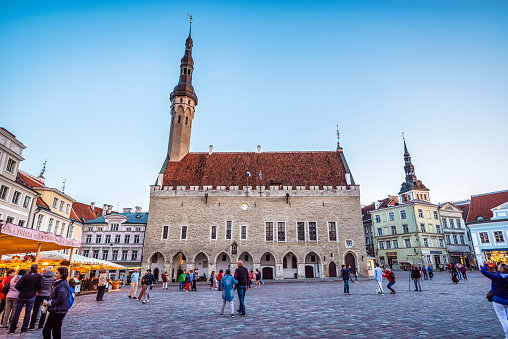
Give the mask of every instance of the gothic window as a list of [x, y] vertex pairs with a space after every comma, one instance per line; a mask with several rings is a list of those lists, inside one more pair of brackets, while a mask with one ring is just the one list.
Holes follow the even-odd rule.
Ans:
[[227, 240], [231, 240], [232, 238], [232, 221], [227, 221], [226, 224], [226, 238]]
[[313, 241], [317, 241], [317, 227], [316, 222], [309, 222], [309, 240]]
[[178, 123], [182, 122], [181, 121], [181, 115], [179, 115], [178, 118]]
[[217, 238], [217, 226], [211, 226], [211, 238], [212, 240], [216, 240]]
[[182, 240], [186, 240], [187, 238], [187, 226], [182, 226], [181, 233], [181, 238]]
[[162, 239], [168, 239], [169, 226], [163, 226], [163, 230]]
[[186, 117], [185, 119], [185, 123], [187, 126], [188, 122], [188, 117]]
[[336, 223], [334, 222], [329, 222], [329, 241], [337, 241], [337, 236]]
[[278, 222], [277, 225], [278, 241], [282, 242], [286, 241], [286, 235], [285, 222]]
[[265, 225], [265, 229], [266, 229], [265, 233], [265, 237], [266, 241], [273, 241], [273, 222], [266, 222]]
[[241, 226], [241, 240], [246, 240], [247, 238], [247, 226]]
[[299, 241], [305, 241], [305, 223], [303, 222], [297, 222], [298, 242]]

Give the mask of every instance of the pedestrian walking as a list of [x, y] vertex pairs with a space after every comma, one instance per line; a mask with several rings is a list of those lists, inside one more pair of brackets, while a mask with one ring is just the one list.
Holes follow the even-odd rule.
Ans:
[[221, 286], [222, 294], [222, 304], [220, 316], [221, 318], [223, 315], [226, 302], [229, 302], [230, 306], [230, 310], [231, 318], [234, 318], [234, 305], [233, 301], [234, 297], [234, 291], [233, 284], [238, 284], [238, 281], [234, 278], [231, 275], [230, 269], [226, 269], [226, 274], [222, 277], [221, 282], [222, 288]]
[[457, 269], [455, 265], [452, 265], [450, 268], [450, 270], [452, 281], [454, 284], [458, 284], [459, 282], [457, 275]]
[[146, 293], [146, 285], [145, 285], [141, 283], [141, 291], [137, 299], [139, 301], [145, 297]]
[[108, 279], [105, 268], [101, 268], [100, 271], [99, 280], [98, 278], [97, 292], [96, 301], [103, 301], [103, 299], [107, 285], [108, 285]]
[[492, 302], [494, 309], [503, 329], [506, 338], [508, 338], [508, 320], [507, 316], [508, 312], [508, 265], [503, 263], [498, 265], [497, 268], [496, 273], [489, 272], [489, 265], [493, 263], [489, 259], [481, 268], [481, 272], [483, 275], [491, 280], [490, 299], [488, 294], [487, 299]]
[[55, 339], [61, 339], [61, 333], [62, 323], [65, 316], [69, 309], [70, 287], [67, 280], [68, 274], [68, 268], [61, 266], [63, 267], [58, 267], [54, 274], [55, 282], [49, 297], [49, 301], [45, 301], [42, 305], [48, 307], [49, 315], [43, 330], [43, 339], [51, 339], [52, 336]]
[[255, 287], [260, 288], [261, 284], [260, 282], [261, 280], [261, 273], [258, 268], [257, 270], [256, 268], [255, 279]]
[[11, 321], [15, 312], [19, 292], [16, 288], [16, 283], [20, 280], [22, 276], [26, 274], [26, 270], [22, 269], [18, 271], [16, 276], [12, 277], [8, 284], [9, 288], [6, 295], [6, 304], [2, 324], [2, 328], [7, 329], [7, 323]]
[[168, 276], [167, 272], [164, 272], [162, 275], [162, 289], [168, 289], [167, 284], [167, 280]]
[[[42, 274], [42, 289], [38, 291], [36, 297], [33, 309], [30, 323], [29, 330], [35, 329], [35, 325], [37, 321], [37, 317], [42, 304], [45, 300], [49, 300], [55, 278], [52, 266], [48, 266], [45, 270], [44, 274]], [[46, 318], [46, 312], [41, 312], [38, 327], [38, 329], [43, 329]]]
[[460, 270], [461, 273], [463, 277], [463, 279], [467, 281], [467, 276], [466, 274], [467, 270], [465, 266], [463, 265], [461, 265]]
[[348, 266], [347, 270], [345, 265], [342, 265], [341, 268], [341, 274], [343, 279], [344, 287], [344, 295], [350, 295], [349, 290], [349, 280], [350, 276], [351, 266]]
[[415, 286], [415, 290], [413, 291], [417, 291], [421, 292], [422, 291], [421, 288], [420, 279], [421, 277], [419, 268], [415, 265], [417, 264], [413, 264], [413, 268], [411, 270], [411, 278], [413, 281]]
[[[130, 281], [130, 291], [128, 297], [130, 298], [136, 298], [136, 295], [139, 282], [139, 269], [136, 268], [134, 272], [131, 274]], [[132, 293], [132, 297], [131, 296]]]
[[391, 290], [390, 294], [396, 294], [396, 292], [392, 287], [395, 283], [396, 276], [390, 268], [386, 268], [384, 272], [383, 277], [386, 277], [388, 281], [387, 288]]
[[181, 272], [178, 277], [179, 287], [179, 291], [183, 291], [184, 290], [185, 282], [185, 276], [184, 271], [181, 271]]
[[197, 283], [198, 275], [198, 271], [197, 269], [193, 271], [192, 276], [192, 286], [191, 291], [197, 291], [196, 287]]
[[456, 264], [455, 267], [457, 272], [457, 276], [458, 280], [462, 280], [463, 279], [460, 268], [461, 268], [461, 265], [460, 264]]
[[429, 265], [428, 268], [428, 274], [431, 281], [433, 278], [433, 269], [431, 265]]
[[379, 263], [376, 263], [376, 267], [374, 270], [374, 277], [377, 283], [377, 293], [380, 294], [384, 295], [384, 292], [382, 286], [382, 279], [383, 281], [382, 271], [380, 267], [379, 268]]
[[252, 286], [254, 284], [255, 280], [255, 276], [253, 270], [251, 269], [249, 273], [250, 281], [249, 286]]
[[189, 287], [192, 282], [191, 275], [191, 273], [187, 272], [186, 271], [185, 278], [185, 291], [188, 292], [189, 292]]
[[216, 276], [215, 271], [211, 272], [213, 273], [213, 289], [217, 290], [218, 289], [218, 285], [217, 274]]
[[237, 262], [237, 269], [235, 270], [234, 279], [238, 281], [237, 286], [237, 291], [239, 299], [240, 307], [238, 311], [242, 316], [246, 316], [245, 301], [245, 295], [248, 288], [250, 279], [249, 275], [249, 271], [243, 266], [243, 262], [241, 260]]
[[423, 265], [422, 270], [424, 280], [428, 280], [428, 276], [427, 269], [425, 265]]
[[149, 302], [149, 293], [150, 291], [153, 287], [154, 282], [156, 281], [155, 276], [151, 273], [151, 269], [148, 269], [146, 272], [145, 276], [143, 277], [142, 284], [145, 285], [145, 299], [143, 300], [143, 304]]
[[16, 276], [16, 271], [13, 269], [9, 269], [7, 272], [6, 276], [2, 281], [0, 285], [0, 313], [2, 313], [5, 308], [6, 304], [6, 295], [9, 290], [10, 285], [7, 285], [10, 281], [12, 278]]
[[224, 275], [223, 272], [222, 268], [220, 271], [219, 269], [219, 272], [217, 276], [218, 284], [218, 291], [222, 291], [221, 281]]
[[19, 292], [16, 304], [16, 309], [12, 320], [10, 324], [10, 329], [9, 333], [15, 333], [20, 314], [25, 305], [25, 313], [21, 329], [21, 333], [27, 332], [30, 320], [31, 313], [36, 297], [36, 292], [42, 289], [42, 276], [37, 272], [38, 266], [37, 264], [32, 264], [30, 272], [22, 276], [16, 283], [15, 287]]
[[444, 268], [443, 264], [441, 264], [439, 265], [440, 271], [441, 272], [445, 271], [444, 270]]

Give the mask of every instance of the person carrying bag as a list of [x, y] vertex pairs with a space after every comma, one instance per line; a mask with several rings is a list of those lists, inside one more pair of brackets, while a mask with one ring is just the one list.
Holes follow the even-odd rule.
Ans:
[[491, 284], [491, 289], [487, 295], [487, 299], [492, 302], [496, 314], [503, 328], [506, 338], [508, 338], [508, 265], [502, 263], [497, 266], [497, 273], [493, 273], [489, 272], [489, 266], [492, 262], [490, 260], [485, 263], [481, 269], [481, 273], [492, 281]]

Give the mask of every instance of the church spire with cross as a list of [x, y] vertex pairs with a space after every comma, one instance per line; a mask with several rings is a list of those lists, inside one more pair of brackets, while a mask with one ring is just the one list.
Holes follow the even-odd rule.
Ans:
[[404, 162], [405, 182], [402, 183], [399, 193], [402, 202], [416, 199], [430, 202], [429, 191], [426, 187], [422, 182], [423, 181], [417, 179], [414, 166], [412, 163], [411, 157], [407, 147], [405, 137], [403, 132], [402, 135], [404, 146]]
[[194, 62], [192, 56], [193, 41], [191, 36], [192, 16], [188, 14], [190, 21], [189, 35], [185, 43], [185, 50], [183, 58], [181, 60], [179, 81], [170, 95], [171, 105], [171, 118], [170, 135], [168, 145], [167, 158], [163, 170], [168, 161], [179, 161], [189, 152], [192, 123], [194, 117], [195, 107], [198, 102], [192, 83], [192, 79], [194, 68]]

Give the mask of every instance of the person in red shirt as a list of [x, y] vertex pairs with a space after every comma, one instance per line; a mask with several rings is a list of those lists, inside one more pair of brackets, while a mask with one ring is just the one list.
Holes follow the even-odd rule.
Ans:
[[219, 270], [219, 272], [217, 276], [218, 286], [218, 291], [222, 291], [221, 282], [221, 281], [223, 277], [223, 270], [221, 270], [223, 269]]
[[162, 289], [168, 289], [167, 284], [167, 279], [168, 275], [167, 272], [164, 272], [162, 275], [162, 280], [163, 284], [162, 285]]
[[[13, 269], [9, 269], [7, 273], [7, 277], [3, 279], [1, 284], [0, 285], [0, 291], [1, 293], [3, 289], [10, 281], [16, 274], [16, 271]], [[6, 305], [6, 295], [5, 295], [2, 293], [0, 295], [1, 300], [0, 305], [0, 313], [2, 313]]]
[[391, 294], [396, 294], [396, 292], [392, 287], [395, 283], [395, 278], [396, 278], [394, 274], [390, 269], [391, 268], [386, 268], [383, 275], [382, 276], [387, 278], [389, 282], [388, 283], [387, 288], [391, 290]]

